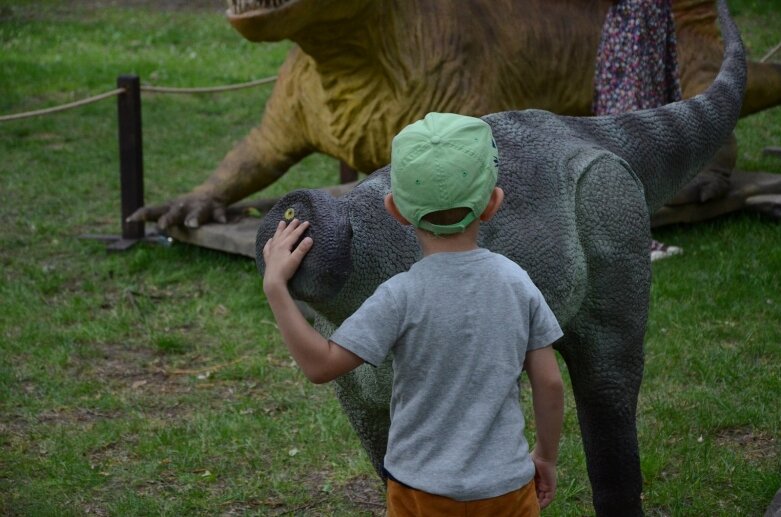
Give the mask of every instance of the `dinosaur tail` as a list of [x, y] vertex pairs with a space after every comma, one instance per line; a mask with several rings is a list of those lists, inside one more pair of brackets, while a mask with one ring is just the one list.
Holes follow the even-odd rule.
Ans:
[[644, 187], [647, 205], [652, 213], [673, 197], [710, 159], [731, 134], [738, 120], [746, 86], [746, 64], [744, 48], [737, 28], [729, 13], [725, 0], [718, 0], [718, 10], [724, 44], [724, 57], [720, 70], [713, 83], [701, 94], [691, 98], [656, 108], [615, 115], [598, 117], [568, 118], [567, 124], [575, 126], [593, 136], [595, 143], [607, 149], [626, 160]]

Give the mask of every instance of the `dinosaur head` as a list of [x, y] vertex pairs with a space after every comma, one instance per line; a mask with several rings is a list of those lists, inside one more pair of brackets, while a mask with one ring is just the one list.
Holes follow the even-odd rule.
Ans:
[[256, 236], [256, 262], [261, 276], [266, 269], [262, 254], [263, 246], [273, 235], [280, 220], [291, 221], [297, 219], [310, 222], [310, 226], [305, 235], [311, 236], [315, 244], [305, 257], [298, 271], [288, 284], [292, 296], [297, 299], [309, 302], [321, 302], [337, 295], [352, 271], [351, 250], [352, 230], [348, 220], [346, 204], [326, 193], [318, 190], [297, 190], [286, 195], [270, 210], [261, 223]]
[[310, 225], [305, 234], [313, 238], [313, 245], [303, 260], [299, 269], [287, 285], [294, 299], [305, 301], [331, 322], [338, 324], [355, 311], [369, 297], [379, 284], [396, 274], [409, 268], [421, 255], [412, 227], [400, 224], [385, 211], [382, 198], [390, 191], [389, 166], [377, 171], [344, 196], [336, 198], [320, 190], [297, 190], [281, 198], [261, 222], [256, 239], [256, 263], [261, 276], [265, 269], [262, 253], [263, 246], [274, 233], [279, 221], [296, 219], [309, 221]]
[[294, 39], [295, 35], [316, 24], [333, 22], [350, 18], [372, 0], [227, 0], [228, 6], [226, 14], [230, 23], [242, 36], [251, 41], [278, 41], [284, 39]]

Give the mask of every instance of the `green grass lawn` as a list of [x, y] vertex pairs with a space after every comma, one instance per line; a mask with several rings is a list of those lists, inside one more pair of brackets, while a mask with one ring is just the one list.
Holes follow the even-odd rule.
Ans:
[[[81, 234], [117, 234], [120, 228], [116, 106], [112, 100], [38, 119], [0, 123], [0, 513], [7, 515], [307, 515], [383, 514], [382, 488], [329, 387], [311, 386], [296, 369], [281, 343], [252, 260], [179, 244], [168, 247], [141, 245], [123, 254], [107, 254], [101, 242], [79, 239]], [[761, 515], [781, 484], [781, 225], [754, 215], [736, 214], [701, 224], [657, 229], [656, 238], [684, 247], [684, 255], [656, 263], [646, 344], [646, 374], [640, 397], [638, 425], [648, 515]], [[151, 10], [149, 1], [127, 9], [95, 2], [0, 2], [0, 115], [57, 105], [113, 89], [118, 74], [137, 73], [144, 83], [171, 86], [206, 86], [242, 82], [276, 74], [290, 43], [255, 45], [242, 40], [215, 11]], [[259, 119], [270, 85], [232, 93], [202, 96], [143, 95], [146, 201], [158, 202], [194, 187]], [[568, 396], [558, 498], [545, 515], [587, 515], [593, 512], [572, 397]], [[763, 146], [781, 146], [781, 107], [741, 120], [739, 168], [781, 173], [781, 160], [762, 155]], [[733, 3], [751, 55], [759, 57], [781, 40], [781, 9], [746, 0]], [[314, 155], [295, 167], [266, 193], [277, 196], [295, 187], [334, 184], [338, 177], [335, 160]]]

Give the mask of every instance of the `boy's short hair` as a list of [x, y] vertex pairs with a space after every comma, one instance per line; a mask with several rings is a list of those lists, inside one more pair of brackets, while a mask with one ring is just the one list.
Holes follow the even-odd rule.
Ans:
[[[405, 127], [393, 140], [391, 158], [391, 186], [394, 202], [402, 216], [415, 226], [438, 235], [463, 232], [485, 209], [496, 184], [498, 172], [498, 151], [489, 125], [480, 119], [468, 116], [446, 113], [429, 113], [425, 118]], [[447, 224], [436, 224], [424, 218], [429, 214], [459, 208], [467, 209], [466, 216], [458, 222]]]

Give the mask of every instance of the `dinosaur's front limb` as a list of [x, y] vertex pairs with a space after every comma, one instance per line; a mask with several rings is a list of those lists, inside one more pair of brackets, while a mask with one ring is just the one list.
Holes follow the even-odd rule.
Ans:
[[270, 142], [267, 136], [269, 131], [262, 123], [227, 154], [217, 169], [205, 182], [188, 193], [161, 204], [142, 208], [130, 216], [129, 221], [156, 221], [161, 229], [180, 224], [195, 228], [208, 221], [226, 222], [225, 211], [227, 206], [267, 186], [275, 181], [293, 164], [310, 152], [303, 147], [291, 149], [280, 148], [274, 144], [280, 135], [273, 136]]
[[587, 172], [579, 183], [577, 218], [578, 231], [587, 263], [587, 290], [583, 304], [574, 318], [567, 324], [565, 338], [556, 345], [566, 361], [571, 378], [593, 494], [594, 507], [598, 516], [625, 516], [642, 515], [641, 495], [642, 483], [635, 418], [638, 395], [643, 372], [643, 339], [648, 307], [650, 274], [648, 218], [643, 195], [631, 173], [607, 162]]
[[356, 432], [378, 475], [383, 480], [382, 466], [387, 447], [388, 432], [390, 425], [390, 401], [393, 370], [390, 358], [377, 368], [368, 365], [364, 365], [336, 380], [336, 394], [352, 426]]
[[[365, 364], [333, 381], [337, 397], [360, 441], [379, 477], [383, 479], [382, 467], [387, 445], [388, 433], [390, 425], [390, 402], [393, 372], [392, 367], [392, 360], [389, 356], [380, 366], [376, 367]], [[322, 336], [330, 336], [338, 327], [317, 313], [313, 325]]]

